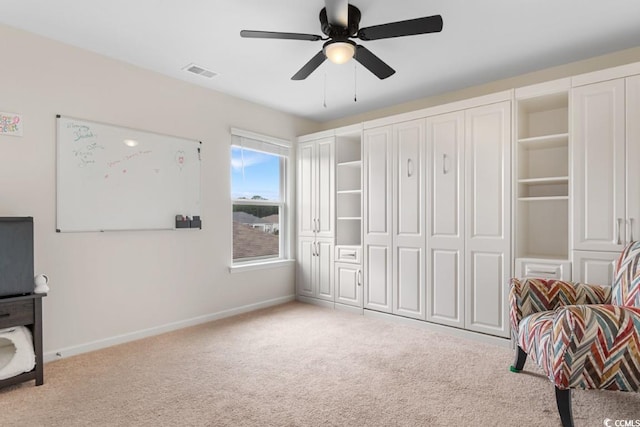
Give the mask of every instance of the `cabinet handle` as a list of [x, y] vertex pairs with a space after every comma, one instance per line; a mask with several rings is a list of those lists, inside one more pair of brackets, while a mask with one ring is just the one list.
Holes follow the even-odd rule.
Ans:
[[617, 218], [617, 228], [616, 243], [617, 245], [621, 245], [622, 244], [621, 239], [621, 226], [623, 221], [622, 218]]
[[447, 174], [449, 171], [446, 167], [447, 154], [443, 154], [442, 165], [443, 174]]
[[411, 159], [409, 159], [411, 158], [407, 159], [407, 176], [410, 177], [413, 175], [413, 163]]
[[8, 317], [12, 314], [10, 313], [0, 313], [0, 318]]
[[362, 271], [359, 269], [358, 268], [357, 275], [357, 285], [360, 286], [362, 285]]
[[313, 218], [313, 231], [314, 233], [317, 232], [316, 218]]
[[314, 242], [314, 256], [319, 256], [318, 243], [319, 242]]
[[633, 242], [634, 241], [633, 232], [633, 218], [629, 218], [629, 242]]
[[316, 232], [320, 232], [320, 220], [319, 218], [315, 221], [317, 221], [317, 227]]

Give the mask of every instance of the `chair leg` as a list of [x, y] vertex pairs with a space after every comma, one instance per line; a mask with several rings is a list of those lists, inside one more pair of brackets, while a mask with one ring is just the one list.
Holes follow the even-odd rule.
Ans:
[[572, 414], [571, 401], [571, 389], [566, 389], [562, 390], [555, 386], [556, 401], [561, 421], [563, 427], [572, 427], [574, 426]]
[[524, 352], [520, 346], [517, 346], [516, 352], [516, 356], [514, 364], [510, 366], [510, 371], [513, 372], [519, 372], [522, 370], [527, 358], [527, 353]]

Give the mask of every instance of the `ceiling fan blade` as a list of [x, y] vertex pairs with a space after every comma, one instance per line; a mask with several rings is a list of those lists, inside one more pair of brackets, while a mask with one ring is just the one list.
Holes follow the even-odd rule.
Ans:
[[358, 45], [356, 48], [355, 59], [366, 68], [374, 74], [380, 79], [384, 79], [394, 74], [396, 72], [392, 68], [366, 48], [364, 46]]
[[303, 80], [311, 74], [315, 70], [325, 61], [326, 57], [323, 51], [321, 50], [310, 60], [293, 76], [292, 76], [291, 80]]
[[439, 32], [443, 29], [443, 21], [441, 15], [435, 15], [433, 16], [425, 17], [402, 21], [362, 28], [358, 32], [357, 37], [362, 40], [374, 40], [405, 36]]
[[348, 27], [348, 0], [325, 0], [325, 4], [327, 16], [329, 24], [346, 28]]
[[262, 31], [242, 30], [239, 35], [244, 38], [254, 38], [277, 39], [281, 39], [302, 40], [313, 41], [322, 40], [322, 37], [318, 35], [297, 33], [274, 32], [266, 31]]

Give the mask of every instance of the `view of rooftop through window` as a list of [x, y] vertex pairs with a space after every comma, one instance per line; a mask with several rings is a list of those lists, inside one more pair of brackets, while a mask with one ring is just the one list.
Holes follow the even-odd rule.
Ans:
[[239, 147], [233, 146], [231, 152], [231, 196], [233, 200], [233, 261], [242, 261], [275, 258], [280, 257], [280, 211], [282, 203], [281, 169], [283, 164], [281, 157], [276, 155]]

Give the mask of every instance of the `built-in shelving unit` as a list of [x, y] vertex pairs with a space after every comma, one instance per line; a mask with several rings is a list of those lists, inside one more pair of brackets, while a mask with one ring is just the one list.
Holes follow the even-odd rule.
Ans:
[[353, 135], [340, 135], [336, 137], [336, 241], [336, 245], [361, 246], [362, 210], [362, 169], [361, 146], [361, 136], [359, 132]]
[[557, 81], [547, 85], [542, 85], [516, 90], [516, 185], [516, 236], [515, 240], [516, 258], [531, 260], [569, 260], [569, 201], [570, 197], [569, 156], [569, 81]]

